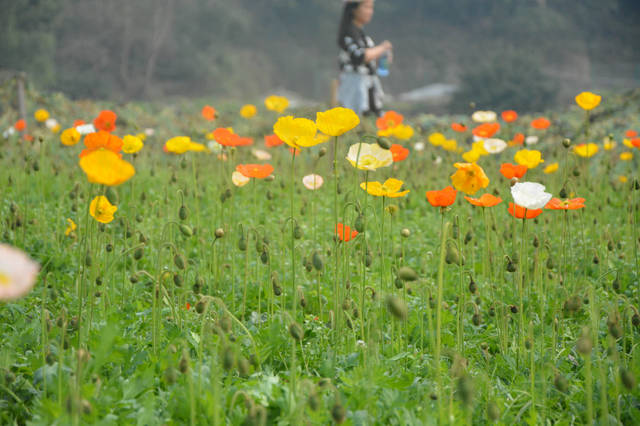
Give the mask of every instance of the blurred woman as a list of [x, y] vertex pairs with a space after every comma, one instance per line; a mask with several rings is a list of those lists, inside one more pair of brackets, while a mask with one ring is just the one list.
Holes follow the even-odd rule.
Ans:
[[345, 107], [352, 109], [360, 115], [381, 115], [383, 91], [376, 70], [376, 61], [385, 59], [391, 64], [392, 58], [392, 44], [386, 40], [376, 46], [372, 39], [364, 34], [363, 27], [372, 20], [374, 9], [374, 0], [344, 0], [344, 8], [338, 32], [338, 44], [340, 48], [339, 58], [340, 74], [338, 94], [338, 101]]

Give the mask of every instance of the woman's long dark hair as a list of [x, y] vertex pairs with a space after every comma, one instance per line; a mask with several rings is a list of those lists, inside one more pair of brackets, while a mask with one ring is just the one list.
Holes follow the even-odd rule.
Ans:
[[349, 28], [353, 26], [354, 13], [360, 4], [360, 2], [356, 1], [350, 1], [345, 3], [338, 31], [338, 35], [337, 42], [340, 47], [344, 47], [344, 37], [348, 32]]

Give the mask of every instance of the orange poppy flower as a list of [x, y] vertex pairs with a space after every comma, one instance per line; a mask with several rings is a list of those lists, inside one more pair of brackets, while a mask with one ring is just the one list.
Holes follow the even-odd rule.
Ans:
[[392, 144], [389, 150], [391, 151], [393, 157], [393, 161], [395, 162], [399, 162], [405, 159], [406, 159], [409, 154], [409, 150], [401, 145], [397, 144]]
[[477, 126], [472, 130], [473, 135], [482, 138], [490, 138], [494, 136], [500, 129], [500, 124], [496, 122], [491, 123], [484, 123]]
[[402, 123], [404, 117], [400, 114], [394, 111], [390, 110], [376, 120], [376, 125], [379, 130], [384, 130], [395, 127]]
[[527, 171], [527, 167], [522, 165], [516, 165], [509, 163], [503, 163], [500, 168], [500, 172], [505, 178], [509, 179], [516, 178], [520, 179], [525, 175]]
[[81, 158], [94, 151], [101, 149], [106, 149], [118, 154], [121, 158], [122, 156], [120, 152], [123, 146], [123, 142], [122, 139], [106, 131], [102, 131], [98, 132], [92, 133], [86, 135], [84, 141], [86, 148], [80, 153], [79, 157]]
[[283, 144], [284, 142], [277, 135], [273, 134], [271, 135], [265, 135], [264, 138], [266, 147], [270, 147], [269, 148], [278, 146]]
[[585, 198], [576, 198], [564, 200], [564, 201], [554, 197], [547, 204], [544, 208], [546, 209], [559, 210], [571, 210], [580, 209], [585, 207], [584, 202], [586, 201]]
[[481, 197], [477, 198], [468, 197], [467, 195], [463, 197], [470, 203], [475, 206], [486, 207], [492, 207], [504, 201], [499, 197], [497, 197], [489, 193], [484, 193]]
[[516, 133], [513, 138], [513, 139], [510, 144], [512, 146], [517, 145], [521, 145], [524, 143], [525, 139], [525, 135], [522, 133]]
[[341, 224], [343, 223], [338, 223], [335, 227], [334, 233], [336, 234], [341, 241], [347, 242], [351, 240], [357, 236], [358, 232], [354, 230], [353, 230], [348, 226]]
[[116, 125], [117, 115], [112, 111], [108, 110], [104, 110], [99, 113], [98, 117], [95, 118], [93, 123], [96, 130], [101, 131], [111, 132], [116, 129]]
[[73, 127], [75, 127], [80, 126], [85, 124], [85, 121], [80, 119], [76, 119], [75, 121], [74, 119]]
[[261, 179], [265, 178], [271, 174], [274, 170], [273, 166], [267, 164], [263, 165], [259, 164], [240, 164], [236, 166], [236, 170], [246, 177], [251, 178], [256, 178]]
[[15, 130], [18, 131], [22, 132], [21, 131], [25, 130], [26, 126], [26, 121], [23, 119], [19, 119], [14, 125]]
[[630, 129], [625, 132], [625, 136], [628, 138], [636, 138], [638, 135], [637, 131], [633, 130]]
[[454, 203], [456, 198], [457, 192], [451, 185], [441, 190], [431, 191], [426, 191], [426, 196], [429, 203], [434, 207], [445, 207], [449, 206]]
[[24, 134], [23, 137], [24, 140], [30, 142], [32, 142], [34, 138], [33, 135], [29, 134]]
[[640, 148], [640, 138], [635, 138], [630, 141], [633, 146], [637, 148]]
[[530, 123], [533, 128], [543, 130], [543, 129], [547, 129], [550, 125], [551, 124], [549, 120], [543, 117], [538, 117], [540, 118], [535, 119]]
[[213, 121], [216, 117], [216, 112], [215, 108], [214, 108], [209, 105], [205, 105], [201, 110], [201, 114], [204, 119], [208, 121]]
[[518, 117], [518, 115], [516, 111], [512, 110], [506, 110], [501, 113], [501, 116], [504, 121], [509, 123], [515, 121]]
[[[518, 219], [522, 219], [525, 218], [525, 210], [526, 212], [526, 219], [531, 219], [536, 217], [542, 213], [542, 209], [526, 209], [523, 207], [510, 202], [509, 204], [508, 211], [511, 215]], [[513, 211], [515, 206], [515, 212]]]
[[455, 123], [451, 123], [451, 128], [456, 132], [462, 133], [467, 131], [467, 126], [463, 125], [464, 124], [453, 122]]
[[253, 142], [252, 138], [245, 137], [241, 137], [226, 128], [217, 128], [212, 132], [213, 138], [215, 141], [224, 146], [242, 146], [251, 145]]

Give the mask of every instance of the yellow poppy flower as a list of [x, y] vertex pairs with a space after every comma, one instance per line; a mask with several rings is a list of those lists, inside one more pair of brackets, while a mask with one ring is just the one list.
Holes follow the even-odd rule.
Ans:
[[87, 175], [89, 182], [113, 186], [121, 184], [131, 178], [135, 173], [134, 167], [129, 163], [121, 159], [119, 155], [109, 150], [99, 149], [82, 157], [79, 162], [80, 166]]
[[71, 233], [77, 229], [77, 225], [75, 223], [71, 218], [67, 218], [68, 225], [65, 231], [65, 236], [69, 236]]
[[44, 109], [37, 109], [34, 114], [34, 118], [39, 122], [45, 122], [49, 117], [50, 116], [48, 111]]
[[403, 184], [403, 181], [393, 178], [389, 178], [382, 184], [376, 181], [370, 182], [362, 182], [359, 186], [369, 194], [375, 196], [384, 196], [390, 198], [396, 198], [405, 196], [410, 191], [407, 190], [399, 192]]
[[557, 171], [559, 167], [559, 165], [556, 161], [556, 163], [552, 163], [547, 166], [543, 171], [545, 174], [549, 174], [553, 173]]
[[606, 137], [603, 143], [603, 148], [606, 150], [611, 150], [615, 148], [617, 144], [614, 140], [608, 137]]
[[394, 129], [393, 127], [387, 127], [386, 129], [378, 130], [377, 135], [377, 136], [382, 137], [389, 137], [393, 135]]
[[592, 110], [600, 104], [601, 100], [601, 96], [590, 92], [583, 92], [578, 95], [575, 98], [576, 103], [583, 109], [587, 111]]
[[477, 149], [472, 149], [462, 154], [462, 157], [466, 162], [471, 163], [477, 162], [479, 158], [483, 155], [481, 151]]
[[108, 199], [104, 196], [96, 196], [90, 204], [90, 212], [91, 216], [95, 218], [99, 222], [107, 224], [111, 222], [114, 218], [113, 214], [117, 211], [117, 207], [111, 204]]
[[191, 141], [190, 137], [184, 136], [178, 136], [168, 140], [165, 144], [166, 151], [178, 154], [182, 154], [188, 151], [192, 151], [197, 152], [205, 151], [208, 149], [202, 144]]
[[325, 141], [320, 138], [316, 137], [317, 129], [316, 124], [314, 121], [304, 118], [295, 118], [292, 116], [279, 117], [273, 128], [274, 132], [279, 138], [290, 146], [299, 149], [303, 147], [311, 147]]
[[475, 163], [455, 163], [454, 166], [458, 169], [451, 177], [452, 183], [455, 188], [469, 195], [475, 194], [479, 189], [486, 188], [489, 183], [489, 179], [482, 168]]
[[624, 152], [620, 154], [619, 158], [623, 161], [630, 161], [633, 157], [633, 153], [631, 152]]
[[541, 152], [536, 150], [532, 150], [522, 149], [517, 152], [514, 156], [514, 160], [517, 164], [526, 166], [528, 169], [532, 169], [538, 166], [539, 164], [544, 162], [541, 156]]
[[131, 154], [135, 153], [141, 150], [144, 145], [142, 141], [139, 137], [130, 135], [126, 135], [123, 139], [123, 145], [122, 150], [124, 153]]
[[446, 140], [445, 136], [441, 133], [433, 133], [429, 135], [428, 140], [431, 144], [435, 146], [439, 146], [443, 145], [446, 141]]
[[265, 106], [268, 110], [275, 111], [281, 114], [288, 107], [289, 103], [287, 97], [271, 95], [265, 99]]
[[377, 144], [372, 144], [360, 143], [352, 145], [349, 149], [346, 159], [350, 162], [352, 166], [362, 170], [374, 171], [379, 168], [388, 166], [393, 163], [393, 155], [391, 151], [382, 148]]
[[414, 134], [414, 130], [411, 126], [403, 124], [400, 124], [392, 128], [392, 136], [400, 140], [409, 140]]
[[319, 131], [331, 136], [339, 136], [356, 127], [360, 122], [358, 115], [351, 109], [341, 107], [337, 107], [323, 112], [318, 112], [316, 116], [316, 124]]
[[625, 183], [629, 180], [628, 179], [626, 176], [622, 175], [621, 174], [618, 178], [618, 179], [621, 183]]
[[624, 138], [623, 141], [623, 145], [624, 145], [629, 148], [634, 148], [634, 147], [630, 140], [626, 138]]
[[81, 139], [81, 135], [77, 130], [73, 127], [65, 130], [61, 133], [60, 138], [62, 144], [66, 146], [72, 146], [78, 143]]
[[576, 145], [573, 150], [576, 154], [580, 156], [585, 158], [589, 158], [596, 154], [599, 148], [598, 147], [595, 143], [589, 143], [583, 144], [585, 143], [577, 145]]
[[254, 117], [257, 113], [257, 109], [255, 105], [249, 104], [247, 104], [242, 107], [240, 111], [240, 115], [244, 118], [248, 119]]
[[445, 139], [443, 143], [441, 145], [444, 150], [451, 152], [455, 152], [458, 150], [457, 141], [454, 139]]

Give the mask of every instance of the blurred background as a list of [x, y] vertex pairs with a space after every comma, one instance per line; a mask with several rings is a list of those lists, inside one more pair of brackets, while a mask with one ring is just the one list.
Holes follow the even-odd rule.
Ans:
[[[175, 97], [217, 96], [248, 101], [273, 93], [284, 94], [295, 102], [329, 102], [332, 82], [338, 75], [336, 34], [343, 1], [337, 0], [0, 0], [0, 73], [26, 71], [29, 83], [44, 91], [60, 91], [75, 99], [92, 98], [126, 101], [134, 99], [165, 100]], [[394, 62], [383, 84], [391, 102], [403, 111], [422, 110], [444, 113], [466, 112], [471, 101], [479, 108], [513, 108], [526, 113], [571, 103], [574, 95], [582, 90], [617, 91], [640, 87], [640, 0], [377, 0], [374, 19], [364, 30], [377, 42], [387, 39], [394, 43]]]

